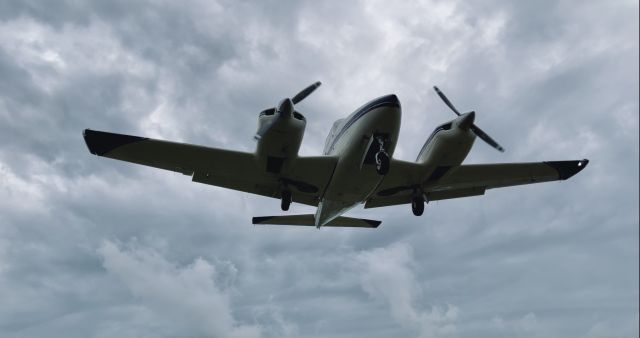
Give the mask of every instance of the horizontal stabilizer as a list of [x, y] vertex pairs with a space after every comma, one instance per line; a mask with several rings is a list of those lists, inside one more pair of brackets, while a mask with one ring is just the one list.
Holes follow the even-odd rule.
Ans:
[[[269, 224], [286, 225], [309, 226], [315, 226], [314, 214], [303, 214], [301, 215], [269, 216], [265, 216], [253, 217], [252, 224]], [[350, 227], [373, 228], [377, 228], [381, 223], [381, 221], [346, 217], [337, 217], [337, 218], [322, 226], [331, 227]]]

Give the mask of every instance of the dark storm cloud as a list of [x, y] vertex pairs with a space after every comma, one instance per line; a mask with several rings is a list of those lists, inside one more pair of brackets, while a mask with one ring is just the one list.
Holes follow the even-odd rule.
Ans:
[[[599, 3], [577, 6], [573, 2], [471, 3], [434, 2], [393, 4], [371, 1], [345, 4], [292, 2], [72, 2], [3, 1], [0, 5], [0, 246], [0, 333], [8, 337], [43, 336], [195, 336], [280, 337], [422, 336], [623, 337], [638, 335], [638, 7], [636, 2]], [[488, 191], [486, 196], [430, 203], [423, 218], [413, 218], [407, 206], [354, 212], [350, 214], [385, 221], [376, 231], [341, 229], [254, 228], [248, 224], [250, 216], [277, 214], [279, 202], [189, 182], [189, 177], [90, 156], [80, 135], [84, 127], [252, 151], [257, 113], [318, 79], [324, 85], [298, 107], [309, 118], [302, 153], [318, 154], [330, 124], [372, 97], [394, 92], [403, 100], [403, 122], [397, 156], [411, 161], [434, 126], [454, 117], [430, 89], [437, 83], [461, 110], [477, 110], [477, 123], [508, 149], [501, 155], [479, 141], [469, 156], [468, 162], [529, 161], [590, 158], [587, 170], [566, 182]], [[293, 206], [293, 213], [311, 212], [307, 206]]]

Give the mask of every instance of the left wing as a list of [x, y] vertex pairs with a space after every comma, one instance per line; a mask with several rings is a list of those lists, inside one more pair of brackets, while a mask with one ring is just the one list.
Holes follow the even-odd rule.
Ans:
[[319, 196], [324, 190], [337, 163], [335, 157], [302, 157], [291, 159], [290, 165], [279, 175], [272, 174], [260, 167], [255, 155], [251, 153], [160, 140], [142, 137], [91, 130], [87, 129], [82, 134], [91, 153], [96, 155], [129, 162], [182, 173], [191, 176], [193, 181], [275, 198], [279, 198], [284, 184], [291, 189], [293, 202], [317, 206]]
[[585, 168], [589, 161], [585, 160], [494, 164], [464, 165], [449, 167], [436, 167], [427, 178], [421, 177], [420, 173], [424, 173], [425, 168], [418, 164], [400, 161], [399, 169], [394, 172], [393, 163], [389, 175], [389, 182], [386, 178], [373, 196], [365, 203], [365, 208], [370, 208], [411, 203], [411, 198], [415, 189], [420, 189], [424, 194], [427, 201], [482, 195], [488, 189], [568, 179]]

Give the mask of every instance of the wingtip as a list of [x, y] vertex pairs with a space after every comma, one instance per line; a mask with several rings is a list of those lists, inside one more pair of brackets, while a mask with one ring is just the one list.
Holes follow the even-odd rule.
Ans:
[[89, 129], [85, 129], [83, 132], [83, 137], [90, 153], [101, 156], [119, 147], [132, 143], [140, 141], [147, 140], [148, 138], [141, 137], [107, 132], [97, 131]]
[[582, 160], [562, 161], [549, 161], [545, 163], [557, 171], [559, 176], [559, 180], [565, 180], [570, 178], [585, 169], [584, 168], [588, 165], [589, 161], [587, 158]]
[[82, 133], [83, 138], [88, 149], [91, 154], [98, 155], [96, 152], [95, 147], [93, 147], [94, 144], [91, 137], [93, 131], [90, 129], [84, 129]]

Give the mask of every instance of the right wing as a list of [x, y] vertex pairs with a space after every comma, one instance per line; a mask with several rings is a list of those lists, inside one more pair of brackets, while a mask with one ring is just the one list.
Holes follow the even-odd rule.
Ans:
[[[391, 177], [388, 183], [386, 178], [373, 196], [367, 202], [364, 208], [370, 208], [411, 203], [411, 199], [415, 189], [420, 189], [428, 201], [482, 195], [488, 189], [568, 179], [585, 168], [589, 162], [586, 160], [491, 164], [465, 165], [450, 167], [436, 167], [427, 178], [414, 179], [421, 174], [412, 174], [412, 172], [420, 172], [421, 165], [408, 162], [401, 163], [401, 169], [397, 172], [401, 177]], [[389, 174], [394, 174], [393, 166]]]
[[487, 189], [560, 180], [566, 180], [581, 171], [588, 164], [588, 160], [535, 162], [525, 163], [491, 164], [463, 165], [452, 168], [439, 180], [429, 185], [428, 188], [431, 191], [438, 191], [456, 189], [464, 189], [476, 187], [483, 187]]
[[254, 154], [249, 153], [160, 140], [148, 138], [91, 130], [87, 129], [82, 134], [91, 153], [100, 156], [182, 173], [191, 176], [193, 181], [280, 199], [283, 185], [290, 188], [294, 202], [317, 206], [320, 194], [324, 191], [330, 179], [336, 164], [336, 158], [327, 156], [317, 157], [303, 157], [292, 159], [291, 164], [279, 175], [268, 173], [265, 168], [261, 168]]

